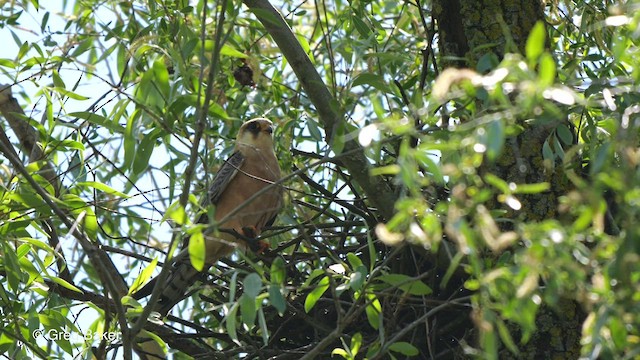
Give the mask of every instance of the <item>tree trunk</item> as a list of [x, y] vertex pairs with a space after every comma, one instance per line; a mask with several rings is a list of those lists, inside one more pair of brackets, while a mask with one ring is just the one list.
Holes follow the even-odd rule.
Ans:
[[[483, 0], [470, 1], [458, 0], [436, 0], [433, 4], [434, 16], [438, 22], [440, 55], [442, 67], [470, 68], [480, 72], [487, 72], [501, 60], [505, 54], [517, 52], [524, 54], [528, 35], [537, 21], [544, 21], [544, 5], [536, 0], [505, 1]], [[527, 184], [546, 182], [550, 184], [549, 191], [537, 194], [519, 196], [522, 207], [516, 211], [496, 201], [488, 203], [495, 209], [507, 210], [505, 217], [522, 222], [535, 222], [558, 217], [559, 196], [571, 191], [571, 185], [561, 164], [554, 164], [543, 158], [543, 147], [556, 127], [563, 119], [548, 119], [525, 123], [522, 118], [514, 120], [524, 129], [519, 135], [508, 137], [500, 154], [492, 164], [485, 160], [479, 174], [492, 173], [508, 183]], [[536, 331], [526, 344], [519, 344], [520, 355], [515, 356], [504, 347], [500, 352], [500, 358], [539, 359], [560, 358], [564, 359], [579, 358], [581, 327], [585, 315], [575, 301], [560, 299], [554, 305], [544, 304], [539, 308], [536, 318]], [[519, 339], [519, 331], [515, 325], [511, 327], [511, 334], [517, 343]], [[510, 222], [502, 228], [508, 230]]]

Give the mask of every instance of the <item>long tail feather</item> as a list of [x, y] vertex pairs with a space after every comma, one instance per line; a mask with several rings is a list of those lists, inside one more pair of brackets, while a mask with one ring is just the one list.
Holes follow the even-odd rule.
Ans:
[[[208, 269], [206, 265], [202, 272], [197, 271], [190, 263], [188, 258], [178, 262], [174, 265], [166, 282], [162, 287], [162, 291], [159, 300], [153, 310], [165, 315], [178, 303], [183, 299], [188, 290]], [[157, 277], [152, 279], [139, 290], [131, 295], [136, 299], [140, 299], [150, 295], [155, 287], [158, 279]]]
[[165, 315], [179, 302], [183, 299], [189, 288], [201, 277], [203, 273], [196, 270], [188, 261], [184, 261], [177, 264], [166, 284], [163, 289], [159, 300], [155, 308], [160, 314]]

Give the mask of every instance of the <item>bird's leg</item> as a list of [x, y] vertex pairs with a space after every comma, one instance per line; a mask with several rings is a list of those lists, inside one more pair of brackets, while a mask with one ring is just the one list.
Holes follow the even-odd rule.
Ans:
[[235, 229], [230, 228], [225, 229], [221, 228], [219, 231], [233, 235], [237, 239], [243, 241], [251, 251], [260, 254], [264, 253], [269, 247], [269, 245], [266, 241], [262, 240], [257, 240], [258, 234], [257, 229], [252, 226], [247, 226], [238, 231]]
[[265, 252], [269, 248], [269, 244], [263, 240], [257, 240], [257, 229], [253, 226], [242, 227], [242, 232], [248, 245], [250, 249], [256, 253], [261, 254]]

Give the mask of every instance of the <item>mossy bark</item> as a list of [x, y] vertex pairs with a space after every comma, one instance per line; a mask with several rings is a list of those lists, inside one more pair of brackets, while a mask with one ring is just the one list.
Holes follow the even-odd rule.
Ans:
[[[476, 70], [483, 57], [492, 56], [497, 60], [503, 59], [505, 53], [518, 52], [523, 54], [528, 34], [537, 21], [544, 21], [544, 4], [539, 0], [434, 0], [433, 5], [434, 16], [438, 23], [442, 67], [464, 67]], [[560, 164], [551, 164], [543, 159], [543, 146], [558, 122], [542, 122], [526, 123], [522, 119], [516, 120], [524, 129], [520, 134], [508, 138], [500, 156], [492, 163], [486, 163], [478, 170], [482, 173], [489, 172], [510, 183], [523, 184], [546, 182], [550, 184], [550, 190], [544, 193], [519, 196], [522, 206], [518, 212], [508, 208], [507, 217], [526, 222], [535, 222], [559, 217], [559, 197], [571, 191], [571, 184]], [[561, 300], [553, 308], [544, 305], [539, 309], [536, 319], [537, 331], [526, 344], [519, 344], [520, 354], [517, 358], [532, 359], [570, 359], [579, 357], [581, 327], [585, 315], [575, 301]], [[500, 353], [500, 358], [516, 358], [505, 348]], [[517, 329], [514, 325], [512, 334], [517, 341]], [[491, 204], [496, 208], [503, 206], [496, 201]]]
[[434, 0], [433, 5], [434, 16], [438, 23], [440, 42], [440, 51], [443, 67], [464, 67], [475, 69], [479, 59], [489, 53], [494, 53], [500, 60], [506, 52], [519, 51], [523, 54], [528, 34], [538, 20], [544, 20], [543, 4], [539, 0]]

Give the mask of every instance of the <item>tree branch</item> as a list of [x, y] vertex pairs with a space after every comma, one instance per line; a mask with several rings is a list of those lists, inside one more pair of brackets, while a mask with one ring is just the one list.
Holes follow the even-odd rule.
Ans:
[[[266, 0], [243, 0], [244, 4], [252, 11], [274, 40], [292, 68], [309, 98], [314, 105], [327, 135], [326, 141], [330, 143], [336, 130], [344, 121], [337, 102], [333, 97], [290, 28], [280, 13]], [[355, 181], [363, 189], [369, 200], [378, 210], [382, 218], [388, 220], [393, 216], [396, 197], [392, 188], [381, 176], [370, 176], [370, 163], [364, 153], [363, 149], [355, 139], [345, 140], [344, 151], [351, 153], [341, 159]]]
[[[34, 128], [25, 120], [26, 116], [23, 109], [12, 95], [11, 86], [0, 84], [0, 112], [5, 118], [18, 139], [24, 151], [29, 154], [29, 161], [32, 162], [43, 160], [44, 154], [42, 150], [37, 144], [38, 138], [38, 134]], [[57, 196], [59, 194], [60, 186], [58, 181], [56, 172], [49, 162], [45, 162], [39, 172], [54, 188]], [[4, 130], [2, 130], [2, 142], [6, 141], [10, 144]], [[13, 150], [13, 146], [9, 147]], [[17, 156], [17, 153], [13, 152]]]

